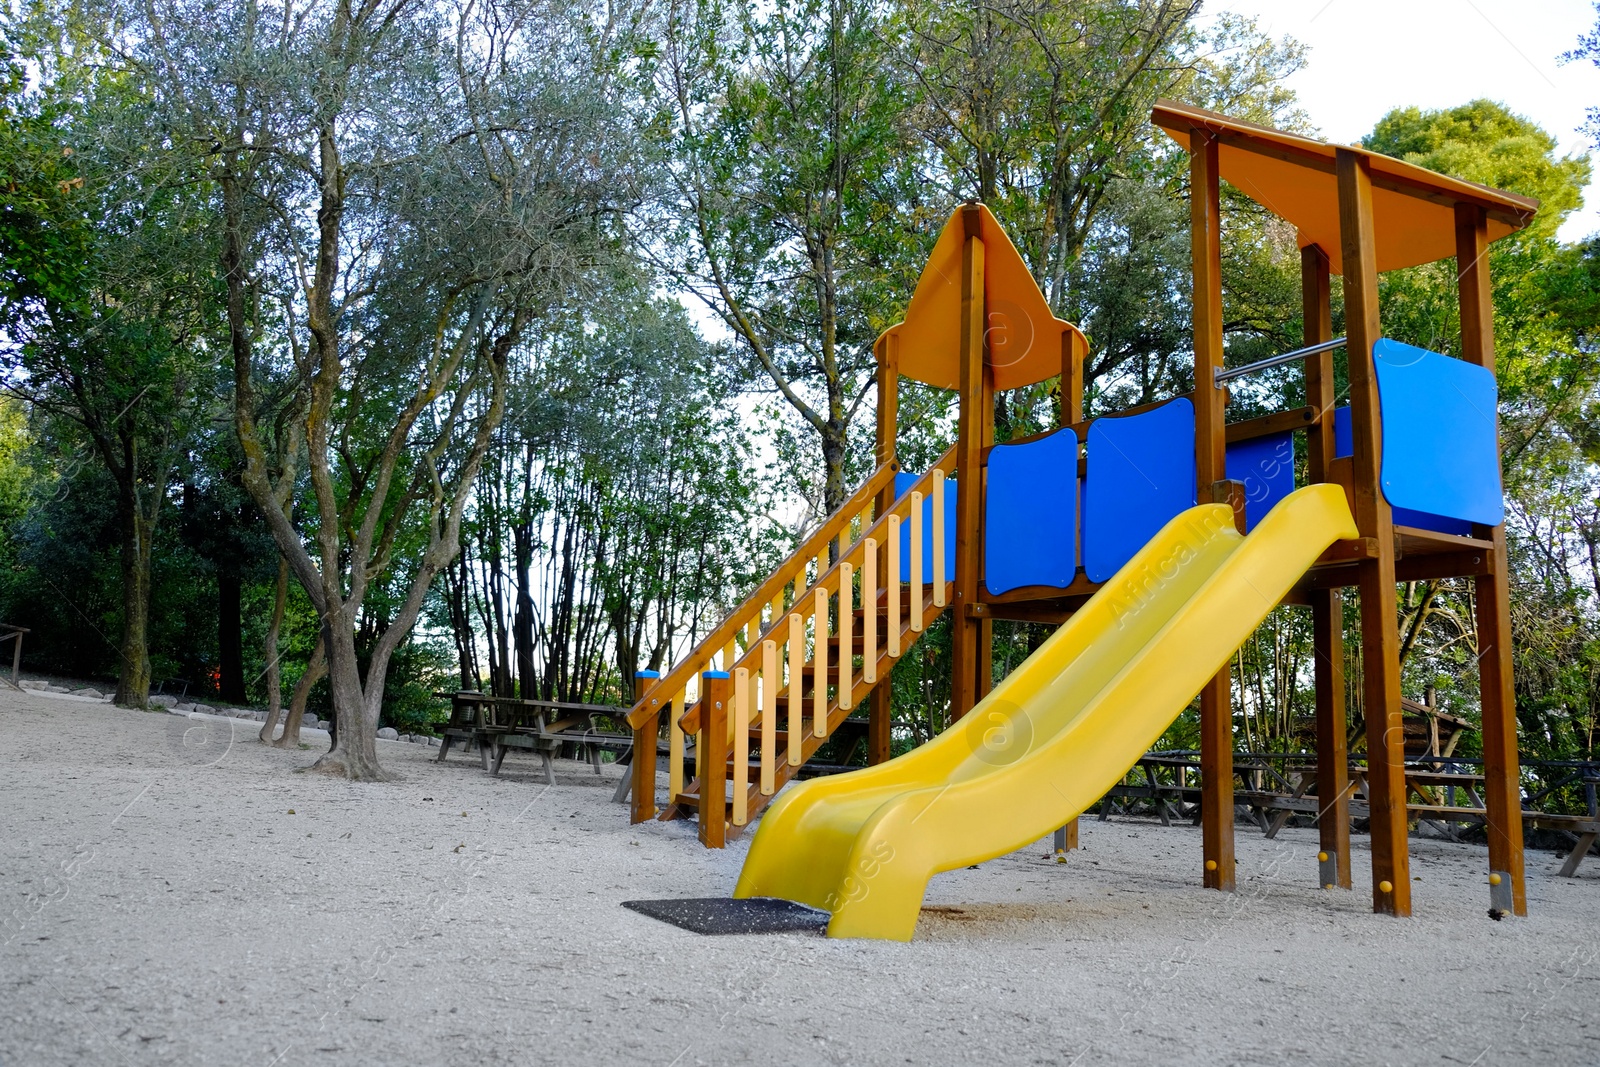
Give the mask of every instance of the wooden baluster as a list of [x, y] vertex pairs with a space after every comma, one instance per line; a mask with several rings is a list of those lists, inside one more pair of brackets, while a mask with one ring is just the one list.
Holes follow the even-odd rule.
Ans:
[[731, 637], [722, 653], [722, 665], [721, 670], [725, 673], [732, 671], [737, 655], [736, 639]]
[[854, 568], [848, 561], [840, 562], [839, 613], [838, 629], [840, 641], [838, 661], [839, 665], [838, 701], [842, 710], [849, 711], [853, 706], [853, 676]]
[[788, 683], [787, 758], [790, 766], [798, 766], [801, 761], [801, 734], [803, 727], [802, 685], [805, 654], [804, 618], [796, 612], [789, 616], [788, 649]]
[[734, 673], [734, 694], [732, 772], [732, 805], [731, 820], [735, 826], [744, 826], [748, 820], [748, 792], [750, 713], [751, 708], [750, 673], [747, 668], [737, 668]]
[[769, 605], [769, 621], [766, 628], [775, 628], [783, 614], [784, 606], [784, 595], [781, 589], [778, 594], [773, 598]]
[[[705, 700], [707, 689], [705, 678], [715, 671], [712, 661], [708, 661], [705, 666], [701, 675], [698, 688], [698, 698], [701, 704], [701, 712], [702, 734], [696, 736], [703, 736], [704, 724], [707, 720], [707, 706]], [[697, 742], [693, 762], [693, 770], [695, 778], [700, 778], [701, 764], [700, 759], [701, 747]]]
[[826, 737], [828, 732], [827, 713], [828, 704], [827, 681], [829, 614], [829, 595], [823, 587], [815, 589], [813, 626], [814, 672], [813, 710], [814, 720], [813, 733], [820, 738]]
[[875, 538], [867, 537], [865, 543], [861, 575], [861, 601], [863, 613], [863, 680], [869, 686], [877, 681], [877, 564], [878, 544]]
[[677, 796], [683, 792], [683, 772], [685, 737], [679, 722], [685, 710], [685, 692], [681, 690], [673, 700], [669, 714], [669, 796], [675, 803]]
[[775, 765], [777, 694], [781, 681], [777, 642], [768, 639], [762, 643], [763, 659], [761, 681], [761, 726], [760, 787], [762, 795], [771, 796], [775, 791]]
[[898, 658], [901, 651], [901, 634], [900, 609], [902, 584], [900, 574], [900, 539], [901, 520], [899, 516], [891, 514], [888, 521], [887, 570], [885, 577], [887, 593], [887, 648], [889, 656]]
[[932, 519], [932, 548], [933, 602], [936, 607], [943, 607], [946, 603], [946, 576], [945, 502], [945, 471], [936, 469], [933, 474]]
[[915, 633], [923, 630], [923, 536], [923, 498], [921, 492], [911, 492], [911, 522], [909, 571], [911, 628]]

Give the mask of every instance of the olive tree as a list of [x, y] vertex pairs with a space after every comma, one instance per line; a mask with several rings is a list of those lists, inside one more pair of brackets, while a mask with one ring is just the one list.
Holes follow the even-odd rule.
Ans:
[[[612, 216], [630, 192], [629, 65], [633, 27], [600, 11], [559, 0], [536, 2], [388, 0], [286, 2], [155, 0], [119, 10], [127, 59], [148, 78], [177, 139], [206, 158], [216, 187], [236, 429], [247, 461], [242, 480], [320, 617], [337, 729], [335, 744], [317, 768], [358, 778], [382, 778], [374, 741], [388, 664], [418, 617], [434, 577], [458, 553], [460, 521], [529, 332], [549, 308], [576, 298], [613, 256]], [[405, 591], [375, 643], [359, 657], [356, 635], [367, 593], [381, 580]], [[304, 448], [304, 478], [284, 483], [291, 460], [275, 441]], [[294, 409], [304, 434], [269, 431], [283, 407]]]

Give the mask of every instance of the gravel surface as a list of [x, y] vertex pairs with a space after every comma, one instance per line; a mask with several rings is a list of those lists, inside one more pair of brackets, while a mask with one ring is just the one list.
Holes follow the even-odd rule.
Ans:
[[[692, 1064], [709, 1063], [1346, 1064], [1600, 1063], [1600, 861], [1563, 880], [1549, 854], [1529, 853], [1529, 919], [1490, 922], [1482, 848], [1413, 840], [1415, 919], [1374, 917], [1365, 894], [1315, 890], [1315, 835], [1292, 829], [1270, 843], [1248, 827], [1239, 831], [1240, 892], [1226, 897], [1199, 889], [1199, 830], [1132, 821], [1084, 822], [1081, 850], [1058, 866], [1045, 841], [985, 865], [936, 878], [914, 943], [834, 942], [809, 934], [709, 938], [619, 908], [622, 899], [728, 894], [746, 846], [711, 854], [693, 844], [690, 824], [630, 826], [610, 797], [617, 771], [558, 760], [558, 784], [547, 788], [526, 758], [492, 780], [469, 754], [438, 766], [425, 746], [380, 741], [380, 756], [401, 781], [366, 785], [298, 774], [326, 743], [288, 754], [256, 743], [254, 723], [135, 712], [72, 697], [0, 693], [0, 1064]], [[1369, 880], [1364, 839], [1357, 839], [1356, 884]]]

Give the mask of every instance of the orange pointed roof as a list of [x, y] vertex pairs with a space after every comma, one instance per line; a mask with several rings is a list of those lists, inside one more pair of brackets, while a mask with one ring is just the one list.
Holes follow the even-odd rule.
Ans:
[[1538, 200], [1454, 178], [1359, 147], [1335, 145], [1163, 99], [1152, 111], [1152, 121], [1184, 148], [1189, 149], [1193, 130], [1203, 130], [1217, 138], [1219, 175], [1254, 201], [1298, 227], [1300, 247], [1316, 244], [1328, 255], [1333, 273], [1341, 271], [1339, 212], [1335, 170], [1335, 149], [1346, 148], [1367, 158], [1372, 176], [1376, 264], [1379, 272], [1431, 262], [1456, 255], [1454, 205], [1464, 202], [1485, 208], [1489, 240], [1494, 241], [1528, 225], [1537, 210]]
[[[1061, 374], [1064, 342], [1074, 345], [1075, 359], [1087, 353], [1087, 343], [1079, 328], [1055, 317], [1018, 251], [987, 207], [978, 204], [979, 234], [984, 246], [984, 297], [987, 320], [988, 357], [996, 390], [1014, 390]], [[902, 322], [885, 330], [880, 340], [898, 347], [899, 374], [942, 388], [957, 388], [960, 365], [961, 267], [966, 233], [962, 208], [957, 208], [945, 225], [918, 282]]]

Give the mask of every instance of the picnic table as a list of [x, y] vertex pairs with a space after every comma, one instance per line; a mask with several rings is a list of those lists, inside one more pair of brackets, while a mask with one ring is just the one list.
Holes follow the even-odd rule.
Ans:
[[[434, 694], [451, 700], [451, 717], [442, 734], [437, 762], [443, 762], [456, 744], [475, 745], [484, 769], [497, 777], [508, 753], [525, 752], [539, 757], [546, 782], [554, 785], [553, 758], [569, 745], [581, 752], [598, 775], [603, 773], [602, 752], [614, 752], [617, 766], [630, 766], [634, 744], [632, 732], [615, 725], [626, 716], [627, 707], [499, 696], [473, 691]], [[631, 774], [623, 773], [612, 799], [619, 803], [627, 800], [631, 787]], [[664, 741], [658, 748], [658, 754], [670, 754]], [[692, 742], [684, 756], [692, 758]]]

